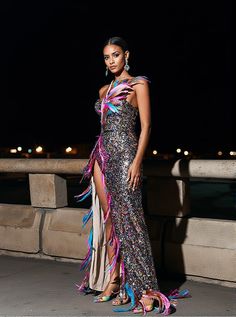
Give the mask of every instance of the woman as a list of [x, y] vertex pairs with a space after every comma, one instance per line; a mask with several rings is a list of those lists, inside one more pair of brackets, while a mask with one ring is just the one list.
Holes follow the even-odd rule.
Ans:
[[[142, 163], [149, 140], [151, 129], [151, 117], [148, 79], [143, 76], [134, 77], [130, 75], [128, 62], [130, 54], [126, 42], [121, 37], [112, 37], [104, 44], [103, 53], [106, 69], [106, 76], [110, 70], [114, 78], [110, 84], [103, 87], [99, 90], [99, 98], [95, 104], [95, 109], [101, 118], [101, 132], [90, 156], [89, 161], [84, 170], [83, 177], [90, 179], [89, 187], [81, 194], [76, 197], [81, 201], [92, 193], [92, 207], [89, 213], [84, 217], [84, 224], [93, 216], [93, 223], [89, 240], [89, 251], [82, 265], [82, 269], [89, 269], [82, 284], [78, 287], [80, 291], [88, 292], [92, 290], [102, 291], [93, 301], [101, 303], [113, 299], [112, 304], [117, 306], [131, 302], [130, 306], [126, 309], [118, 308], [112, 310], [117, 311], [124, 311], [131, 310], [135, 313], [153, 310], [156, 302], [158, 303], [158, 310], [167, 315], [170, 311], [171, 304], [168, 298], [159, 291], [148, 233], [144, 218], [141, 189], [143, 172]], [[136, 121], [139, 116], [141, 131], [138, 138], [135, 131]]]

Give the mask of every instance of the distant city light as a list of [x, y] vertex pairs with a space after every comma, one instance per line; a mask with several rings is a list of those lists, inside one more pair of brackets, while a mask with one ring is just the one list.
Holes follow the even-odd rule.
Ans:
[[184, 151], [184, 155], [188, 156], [187, 155], [190, 153], [188, 151]]
[[72, 148], [70, 147], [68, 147], [65, 149], [66, 153], [70, 153], [72, 150]]
[[32, 149], [28, 149], [28, 153], [32, 153]]
[[231, 151], [228, 153], [232, 156], [235, 156], [236, 155], [236, 151]]
[[41, 153], [43, 150], [44, 149], [40, 146], [39, 145], [36, 149], [37, 154], [38, 153]]
[[223, 154], [223, 152], [221, 151], [219, 151], [217, 152], [218, 156], [222, 156]]
[[176, 151], [177, 153], [181, 153], [181, 149], [179, 148], [177, 148]]
[[153, 155], [157, 155], [158, 151], [157, 153], [157, 150], [153, 150]]
[[13, 148], [14, 149], [10, 149], [10, 153], [17, 153], [17, 149]]
[[18, 152], [22, 151], [22, 147], [20, 146], [18, 146], [17, 149], [17, 151], [20, 151]]

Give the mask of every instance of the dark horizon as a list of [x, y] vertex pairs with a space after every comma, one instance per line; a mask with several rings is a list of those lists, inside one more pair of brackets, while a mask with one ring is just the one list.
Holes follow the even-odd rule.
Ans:
[[10, 1], [1, 1], [2, 47], [1, 51], [2, 81], [1, 105], [3, 110], [0, 146], [16, 146], [20, 144], [44, 144], [55, 147], [69, 144], [94, 143], [100, 130], [99, 118], [93, 108], [98, 95], [99, 88], [110, 80], [105, 78], [105, 69], [102, 53], [103, 44], [108, 37], [118, 35], [126, 39], [130, 47], [130, 75], [146, 75], [151, 81], [150, 85], [152, 116], [152, 130], [150, 145], [163, 150], [184, 146], [196, 151], [205, 151], [236, 148], [234, 133], [232, 98], [232, 1], [171, 1], [139, 6], [130, 2], [121, 7], [116, 4], [102, 2], [94, 4], [83, 1]]

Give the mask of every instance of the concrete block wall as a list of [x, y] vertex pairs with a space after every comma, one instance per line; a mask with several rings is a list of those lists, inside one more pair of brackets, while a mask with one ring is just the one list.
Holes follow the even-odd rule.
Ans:
[[[189, 184], [187, 179], [179, 180], [162, 177], [155, 178], [149, 177], [147, 187], [148, 213], [145, 215], [154, 255], [157, 265], [163, 266], [167, 271], [227, 281], [236, 282], [236, 221], [232, 221], [200, 218], [186, 218], [190, 209], [189, 192]], [[67, 199], [66, 180], [54, 174], [30, 174], [30, 189], [32, 206], [0, 204], [0, 250], [5, 250], [28, 254], [38, 254], [53, 257], [82, 260], [87, 252], [87, 240], [91, 226], [91, 222], [82, 228], [82, 217], [89, 211], [85, 209], [67, 207]]]
[[164, 258], [164, 263], [166, 270], [170, 272], [183, 273], [188, 275], [203, 276], [209, 278], [236, 282], [236, 221], [199, 218], [192, 218], [188, 219], [184, 218], [178, 218], [174, 219], [169, 219], [166, 226], [165, 235]]
[[0, 249], [10, 250], [15, 251], [19, 251], [31, 253], [35, 253], [39, 252], [40, 248], [40, 226], [42, 215], [39, 210], [27, 205], [1, 204], [0, 207]]
[[82, 229], [82, 221], [83, 217], [88, 211], [87, 209], [67, 208], [62, 208], [51, 210], [41, 209], [23, 205], [12, 205], [2, 204], [0, 207], [0, 249], [7, 250], [30, 253], [41, 253], [47, 255], [59, 257], [81, 259], [81, 260], [86, 256], [87, 250], [87, 240], [89, 232], [91, 228], [91, 223], [89, 223]]
[[[236, 282], [236, 221], [221, 220], [198, 218], [181, 218], [146, 216], [146, 220], [149, 231], [155, 261], [158, 266], [164, 266], [164, 269], [171, 273], [179, 273], [227, 281]], [[83, 216], [89, 211], [85, 209], [69, 208], [65, 207], [52, 210], [48, 209], [41, 210], [30, 206], [1, 204], [0, 207], [0, 249], [29, 253], [40, 253], [48, 256], [82, 260], [85, 256], [87, 252], [87, 241], [89, 232], [91, 228], [91, 221], [82, 229], [82, 222]]]
[[55, 174], [29, 174], [30, 195], [31, 201], [31, 205], [35, 207], [48, 208], [57, 208], [67, 206], [68, 202], [67, 201], [67, 187], [65, 179]]
[[42, 232], [42, 252], [48, 255], [71, 258], [82, 259], [86, 256], [88, 247], [87, 244], [88, 237], [91, 227], [91, 221], [82, 229], [82, 221], [83, 217], [88, 211], [87, 209], [67, 208], [59, 208], [46, 213], [44, 224]]
[[147, 209], [149, 215], [157, 215], [178, 217], [182, 217], [190, 213], [190, 192], [189, 179], [174, 179], [167, 177], [155, 177], [149, 176], [147, 180]]

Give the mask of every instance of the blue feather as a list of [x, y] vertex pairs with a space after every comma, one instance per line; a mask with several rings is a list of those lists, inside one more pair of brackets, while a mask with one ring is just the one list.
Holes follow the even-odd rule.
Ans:
[[169, 295], [168, 298], [169, 299], [176, 299], [180, 298], [189, 297], [189, 291], [188, 289], [184, 289], [184, 290], [179, 291], [173, 295]]
[[108, 104], [111, 111], [118, 113], [119, 112], [116, 106], [115, 106], [110, 102], [106, 103]]
[[89, 212], [85, 215], [84, 214], [83, 221], [83, 227], [82, 225], [83, 229], [87, 223], [92, 216], [93, 212], [92, 207]]
[[91, 228], [90, 233], [88, 240], [89, 248], [90, 246], [92, 251], [93, 234], [93, 228]]
[[79, 202], [80, 202], [86, 199], [92, 192], [92, 187], [91, 185], [89, 191], [82, 196], [82, 198], [76, 200]]
[[115, 312], [124, 312], [131, 311], [136, 305], [135, 295], [132, 289], [128, 283], [129, 282], [126, 282], [125, 287], [126, 292], [129, 297], [131, 301], [131, 303], [129, 307], [125, 308], [116, 308], [112, 310]]
[[88, 240], [89, 250], [89, 255], [86, 261], [82, 263], [81, 267], [80, 268], [81, 271], [85, 269], [83, 268], [86, 268], [88, 265], [92, 257], [92, 252], [93, 236], [93, 228], [91, 228]]

